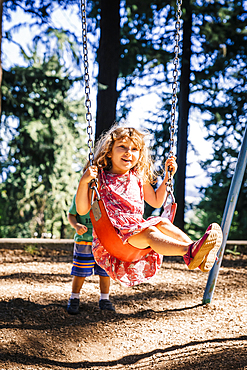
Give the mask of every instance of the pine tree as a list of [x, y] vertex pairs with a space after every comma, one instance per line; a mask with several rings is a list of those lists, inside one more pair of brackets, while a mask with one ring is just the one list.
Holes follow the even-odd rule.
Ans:
[[86, 144], [84, 127], [85, 115], [83, 100], [72, 100], [70, 96], [70, 90], [77, 78], [71, 78], [64, 68], [56, 54], [39, 57], [35, 49], [33, 55], [29, 57], [29, 67], [14, 67], [4, 73], [3, 80], [3, 117], [5, 121], [6, 133], [10, 139], [8, 144], [9, 148], [8, 152], [2, 159], [1, 205], [1, 236], [16, 237], [32, 237], [35, 231], [39, 237], [44, 233], [50, 233], [64, 238], [64, 227], [67, 223], [66, 215], [77, 186], [79, 175], [86, 157]]

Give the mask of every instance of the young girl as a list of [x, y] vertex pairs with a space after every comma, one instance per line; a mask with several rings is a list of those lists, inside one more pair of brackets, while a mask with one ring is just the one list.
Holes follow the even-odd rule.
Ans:
[[137, 248], [144, 249], [149, 246], [153, 249], [138, 261], [128, 262], [121, 261], [109, 254], [101, 244], [94, 231], [93, 236], [93, 254], [98, 265], [105, 269], [109, 276], [128, 286], [139, 284], [154, 276], [161, 266], [163, 256], [182, 256], [189, 269], [194, 269], [198, 267], [203, 271], [210, 271], [215, 261], [217, 252], [222, 242], [222, 232], [219, 225], [214, 223], [209, 226], [202, 238], [194, 242], [181, 230], [175, 226], [167, 219], [159, 217], [151, 217], [146, 220], [142, 217], [144, 210], [144, 200], [154, 208], [161, 208], [166, 197], [166, 185], [168, 178], [168, 168], [173, 176], [177, 169], [175, 157], [167, 159], [165, 165], [165, 178], [156, 191], [152, 186], [155, 180], [152, 161], [144, 139], [145, 135], [134, 128], [119, 127], [113, 126], [97, 143], [95, 151], [94, 166], [87, 166], [80, 180], [76, 197], [76, 206], [78, 214], [86, 214], [91, 206], [91, 190], [88, 185], [92, 180], [98, 178], [100, 196], [105, 205], [110, 219], [116, 231], [124, 242], [127, 242]]

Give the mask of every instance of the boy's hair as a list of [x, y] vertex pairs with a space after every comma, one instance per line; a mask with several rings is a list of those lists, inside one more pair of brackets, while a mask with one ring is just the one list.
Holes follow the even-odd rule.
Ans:
[[[156, 179], [156, 175], [154, 171], [153, 161], [152, 159], [145, 141], [146, 134], [142, 133], [136, 129], [131, 127], [121, 127], [115, 124], [105, 133], [103, 133], [97, 142], [95, 147], [94, 160], [94, 164], [101, 168], [105, 170], [110, 170], [112, 165], [111, 160], [109, 156], [112, 150], [114, 142], [117, 140], [128, 138], [132, 140], [140, 152], [140, 156], [138, 161], [133, 169], [136, 171], [137, 175], [143, 179], [144, 183], [147, 182], [154, 183]], [[88, 167], [88, 163], [86, 167]]]

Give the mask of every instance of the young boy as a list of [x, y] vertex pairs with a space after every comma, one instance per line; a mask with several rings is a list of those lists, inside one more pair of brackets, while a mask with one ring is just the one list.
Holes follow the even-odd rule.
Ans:
[[72, 291], [71, 296], [68, 302], [67, 311], [70, 315], [75, 315], [79, 313], [79, 305], [80, 301], [79, 299], [80, 291], [87, 276], [91, 276], [94, 269], [94, 274], [99, 276], [100, 291], [101, 293], [99, 303], [99, 308], [102, 310], [116, 311], [109, 299], [110, 278], [106, 272], [101, 267], [96, 264], [92, 251], [92, 226], [89, 213], [81, 217], [76, 211], [75, 196], [74, 196], [68, 215], [68, 219], [70, 224], [76, 231], [74, 238], [74, 247], [73, 264], [71, 272], [73, 276], [72, 285]]

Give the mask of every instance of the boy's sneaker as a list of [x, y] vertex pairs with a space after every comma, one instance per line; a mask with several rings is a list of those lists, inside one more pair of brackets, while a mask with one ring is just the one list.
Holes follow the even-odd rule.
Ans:
[[76, 298], [72, 299], [70, 298], [68, 302], [67, 308], [67, 312], [72, 315], [80, 314], [79, 313], [79, 303], [80, 303], [79, 299]]
[[222, 243], [222, 231], [219, 225], [214, 223], [207, 228], [206, 232], [201, 239], [191, 244], [187, 253], [183, 256], [184, 260], [190, 270], [194, 269], [198, 267], [204, 272], [209, 271], [213, 266], [217, 257], [217, 253]]
[[115, 311], [115, 309], [111, 302], [109, 301], [111, 300], [105, 299], [101, 299], [99, 302], [99, 307], [102, 311], [103, 310]]

